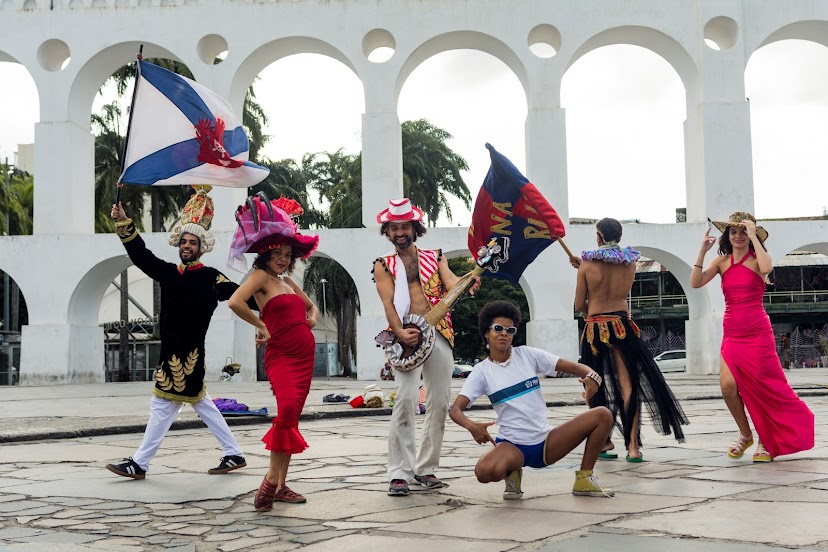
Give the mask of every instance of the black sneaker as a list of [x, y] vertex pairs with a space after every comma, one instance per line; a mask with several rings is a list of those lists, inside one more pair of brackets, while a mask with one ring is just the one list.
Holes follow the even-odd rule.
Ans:
[[389, 496], [408, 496], [410, 492], [408, 485], [406, 481], [401, 479], [395, 479], [390, 482], [388, 493]]
[[433, 474], [423, 476], [415, 475], [413, 485], [421, 485], [429, 489], [438, 489], [448, 487], [448, 484], [444, 483]]
[[134, 462], [132, 458], [124, 458], [125, 462], [118, 464], [107, 464], [106, 469], [120, 476], [136, 479], [145, 479], [146, 471]]
[[210, 469], [208, 470], [208, 474], [225, 474], [236, 469], [242, 468], [247, 465], [244, 457], [232, 455], [234, 456], [225, 456], [221, 458], [220, 463], [216, 468]]

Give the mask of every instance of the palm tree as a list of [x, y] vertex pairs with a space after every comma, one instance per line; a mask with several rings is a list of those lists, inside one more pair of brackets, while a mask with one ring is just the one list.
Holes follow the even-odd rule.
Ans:
[[[0, 235], [27, 235], [32, 233], [33, 207], [33, 178], [30, 174], [0, 163]], [[6, 215], [8, 215], [8, 228], [6, 224]], [[5, 184], [8, 177], [8, 186]]]
[[448, 197], [452, 195], [461, 199], [468, 209], [471, 204], [471, 194], [460, 173], [469, 168], [463, 157], [450, 149], [445, 142], [453, 137], [448, 132], [433, 125], [425, 119], [402, 122], [402, 140], [403, 182], [405, 195], [425, 212], [430, 226], [435, 226], [440, 214], [444, 212], [449, 221], [453, 219]]

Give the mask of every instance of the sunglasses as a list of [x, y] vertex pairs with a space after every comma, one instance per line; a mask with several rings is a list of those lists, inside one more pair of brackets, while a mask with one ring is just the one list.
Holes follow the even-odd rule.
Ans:
[[516, 334], [517, 330], [517, 327], [513, 326], [506, 327], [500, 324], [494, 324], [489, 327], [496, 333], [501, 333], [505, 331], [508, 335], [512, 336]]

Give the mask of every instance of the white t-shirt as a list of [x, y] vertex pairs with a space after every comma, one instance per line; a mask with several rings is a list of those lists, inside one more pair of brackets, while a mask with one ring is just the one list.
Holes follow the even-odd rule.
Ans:
[[554, 376], [560, 356], [532, 347], [521, 346], [512, 348], [512, 358], [505, 366], [496, 364], [487, 358], [476, 365], [463, 386], [459, 394], [469, 398], [470, 404], [483, 395], [487, 395], [496, 412], [500, 438], [521, 445], [533, 445], [544, 441], [552, 428], [546, 420], [546, 404], [542, 394], [538, 374]]

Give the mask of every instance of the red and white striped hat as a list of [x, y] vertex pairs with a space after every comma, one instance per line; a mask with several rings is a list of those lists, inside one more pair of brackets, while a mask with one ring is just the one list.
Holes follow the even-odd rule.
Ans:
[[423, 217], [423, 212], [420, 208], [413, 206], [408, 198], [394, 199], [389, 201], [390, 207], [381, 211], [377, 216], [377, 223], [382, 223], [398, 221], [420, 221]]

